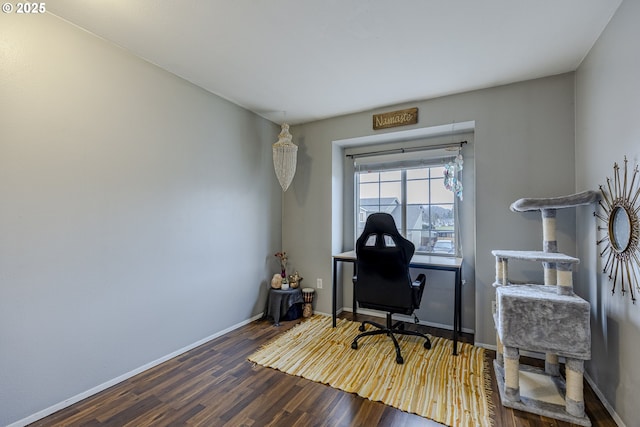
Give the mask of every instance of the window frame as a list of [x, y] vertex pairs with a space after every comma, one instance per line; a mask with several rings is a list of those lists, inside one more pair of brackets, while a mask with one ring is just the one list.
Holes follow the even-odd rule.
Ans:
[[[360, 174], [367, 173], [381, 173], [393, 171], [400, 171], [400, 176], [401, 200], [398, 201], [400, 207], [401, 223], [398, 228], [401, 235], [407, 238], [407, 181], [418, 181], [421, 179], [407, 179], [407, 171], [411, 169], [429, 169], [428, 177], [424, 178], [431, 187], [433, 179], [440, 179], [432, 176], [431, 168], [441, 168], [446, 162], [442, 161], [403, 167], [395, 166], [391, 166], [387, 169], [384, 163], [372, 170], [360, 170], [356, 167], [354, 171], [354, 212], [358, 212], [353, 216], [354, 224], [354, 243], [361, 233], [358, 222], [364, 212], [361, 212], [360, 206]], [[437, 252], [432, 252], [416, 249], [416, 254], [449, 257], [457, 257], [460, 252], [459, 241], [459, 236], [460, 220], [459, 213], [460, 203], [458, 198], [452, 193], [452, 203], [441, 203], [447, 205], [451, 205], [453, 209], [453, 215], [454, 227], [452, 239], [453, 253]], [[431, 203], [431, 191], [429, 191], [429, 201], [426, 205], [431, 206], [437, 206], [442, 204], [435, 203]], [[379, 175], [378, 182], [379, 187], [381, 182]], [[378, 192], [378, 201], [382, 198]], [[381, 204], [378, 203], [378, 210]], [[444, 185], [444, 175], [442, 178]]]

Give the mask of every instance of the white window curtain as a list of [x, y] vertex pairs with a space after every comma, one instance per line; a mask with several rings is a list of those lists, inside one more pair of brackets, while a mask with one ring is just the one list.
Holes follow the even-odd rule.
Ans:
[[359, 154], [352, 154], [354, 161], [354, 168], [356, 172], [371, 171], [379, 171], [425, 167], [441, 166], [453, 161], [458, 154], [458, 150], [452, 151], [445, 149], [423, 149], [419, 151], [403, 151], [396, 153], [385, 153], [377, 154], [373, 153]]

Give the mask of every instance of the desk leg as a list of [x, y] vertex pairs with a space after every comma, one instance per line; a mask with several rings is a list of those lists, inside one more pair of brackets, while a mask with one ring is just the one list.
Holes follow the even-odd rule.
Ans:
[[[357, 315], [357, 306], [356, 291], [356, 287], [355, 282], [354, 284], [352, 279], [353, 291], [353, 316]], [[357, 276], [357, 263], [353, 261], [353, 277]]]
[[461, 271], [457, 274], [459, 275], [458, 280], [459, 288], [458, 307], [458, 333], [461, 334], [462, 332], [462, 284]]
[[458, 333], [461, 332], [461, 283], [461, 273], [460, 269], [456, 269], [455, 276], [455, 284], [454, 307], [454, 321], [453, 344], [453, 355], [458, 355]]
[[337, 303], [336, 298], [337, 300], [337, 259], [333, 258], [333, 262], [332, 293], [332, 324], [335, 329], [336, 325], [336, 316], [337, 306], [336, 308]]

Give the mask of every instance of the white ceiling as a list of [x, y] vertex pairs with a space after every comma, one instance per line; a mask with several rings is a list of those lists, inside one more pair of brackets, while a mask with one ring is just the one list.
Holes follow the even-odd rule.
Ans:
[[55, 0], [46, 4], [48, 11], [126, 49], [174, 74], [277, 123], [285, 120], [294, 124], [381, 107], [531, 79], [575, 70], [598, 38], [622, 0], [257, 0]]

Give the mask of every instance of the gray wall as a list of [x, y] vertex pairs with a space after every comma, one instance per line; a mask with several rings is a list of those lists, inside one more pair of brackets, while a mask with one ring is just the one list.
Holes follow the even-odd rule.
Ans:
[[[640, 38], [640, 2], [625, 0], [576, 73], [576, 184], [578, 190], [597, 189], [599, 185], [606, 185], [606, 177], [612, 178], [614, 161], [623, 166], [624, 155], [629, 159], [629, 171], [640, 162], [640, 80], [640, 51], [638, 45]], [[579, 290], [592, 304], [592, 361], [586, 364], [587, 374], [596, 385], [604, 398], [627, 426], [636, 426], [640, 417], [638, 394], [640, 390], [640, 307], [638, 302], [633, 306], [628, 292], [623, 296], [620, 291], [620, 282], [615, 294], [611, 295], [611, 282], [601, 272], [603, 265], [594, 242], [603, 235], [596, 231], [596, 223], [592, 213], [595, 209], [580, 209], [577, 216], [578, 256], [582, 259], [576, 283]], [[640, 289], [636, 288], [636, 296], [640, 298]]]
[[[419, 108], [419, 123], [402, 129], [421, 128], [475, 120], [473, 155], [475, 160], [475, 281], [468, 282], [463, 294], [464, 312], [463, 327], [475, 331], [478, 344], [495, 345], [495, 335], [491, 314], [491, 302], [494, 298], [493, 284], [495, 269], [491, 249], [542, 249], [542, 233], [539, 215], [509, 212], [509, 205], [518, 198], [555, 196], [571, 194], [575, 187], [574, 150], [574, 74], [563, 74], [558, 76], [440, 98], [393, 106], [384, 109], [339, 117], [292, 127], [292, 133], [300, 149], [299, 170], [284, 199], [283, 228], [283, 248], [291, 254], [292, 265], [306, 278], [305, 286], [315, 286], [316, 278], [323, 278], [324, 288], [317, 290], [317, 309], [328, 314], [331, 309], [331, 255], [352, 248], [344, 246], [343, 193], [350, 191], [351, 183], [342, 176], [343, 154], [333, 141], [382, 133], [371, 131], [371, 114], [414, 106]], [[573, 255], [575, 247], [574, 213], [559, 213], [558, 218], [558, 241], [561, 249]], [[538, 266], [513, 267], [514, 278], [542, 278]], [[421, 320], [438, 323], [443, 313], [426, 314]], [[461, 238], [474, 240], [474, 236], [470, 233]], [[442, 309], [451, 311], [451, 305], [443, 304]], [[451, 297], [445, 303], [452, 303]]]
[[208, 93], [50, 15], [26, 16], [1, 14], [0, 25], [0, 426], [20, 420], [243, 322], [262, 312], [268, 279], [278, 266], [273, 254], [281, 247], [281, 192], [274, 175], [270, 151], [279, 128], [249, 112]]

